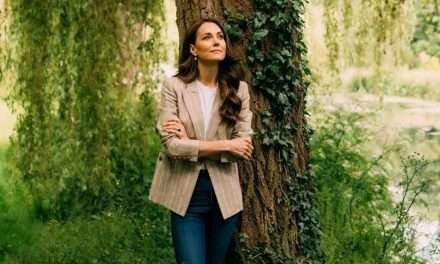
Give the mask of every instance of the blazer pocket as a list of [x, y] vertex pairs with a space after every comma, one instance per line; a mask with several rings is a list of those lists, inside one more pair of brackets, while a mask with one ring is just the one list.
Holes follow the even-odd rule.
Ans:
[[156, 162], [156, 169], [155, 174], [167, 174], [167, 176], [170, 175], [174, 168], [174, 166], [175, 166], [173, 161], [165, 152], [161, 151], [160, 152], [158, 158]]

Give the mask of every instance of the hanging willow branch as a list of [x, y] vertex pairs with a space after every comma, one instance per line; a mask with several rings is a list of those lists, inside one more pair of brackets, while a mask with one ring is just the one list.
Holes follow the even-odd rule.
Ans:
[[[128, 177], [124, 171], [123, 150], [126, 155], [130, 153], [124, 144], [134, 144], [128, 140], [140, 136], [145, 125], [135, 123], [130, 114], [135, 109], [130, 90], [123, 88], [139, 85], [138, 72], [150, 76], [160, 58], [160, 26], [163, 19], [161, 1], [133, 0], [103, 0], [97, 1], [83, 0], [35, 1], [15, 0], [8, 2], [11, 9], [11, 34], [14, 38], [13, 49], [16, 80], [11, 97], [12, 102], [22, 110], [19, 114], [13, 146], [16, 150], [16, 163], [19, 173], [29, 185], [42, 217], [66, 218], [78, 214], [99, 212], [115, 203], [115, 197], [126, 191], [122, 189], [126, 182], [135, 179], [143, 179], [141, 164], [130, 164], [137, 173], [133, 173]], [[139, 32], [134, 39], [129, 32]], [[143, 124], [149, 124], [148, 120], [142, 120]]]
[[[328, 64], [330, 69], [337, 72], [343, 66], [352, 66], [363, 67], [374, 66], [378, 68], [397, 66], [401, 65], [413, 31], [414, 25], [414, 0], [390, 0], [386, 1], [364, 0], [356, 0], [352, 1], [344, 0], [323, 0], [326, 33], [325, 37], [328, 48]], [[337, 60], [342, 60], [339, 64]]]

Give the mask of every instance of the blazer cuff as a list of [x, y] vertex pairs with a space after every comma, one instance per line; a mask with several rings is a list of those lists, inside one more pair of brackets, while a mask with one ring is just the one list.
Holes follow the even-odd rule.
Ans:
[[198, 157], [199, 151], [200, 140], [188, 139], [183, 139], [173, 138], [170, 143], [169, 141], [168, 150], [169, 154], [173, 157], [179, 159], [183, 159], [191, 161], [196, 162], [198, 161]]

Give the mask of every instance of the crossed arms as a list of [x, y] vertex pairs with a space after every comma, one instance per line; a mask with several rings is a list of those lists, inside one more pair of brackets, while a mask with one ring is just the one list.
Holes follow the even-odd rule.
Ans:
[[250, 159], [252, 155], [253, 147], [251, 138], [253, 131], [251, 127], [252, 115], [249, 104], [250, 98], [247, 83], [241, 82], [238, 94], [242, 101], [242, 106], [239, 115], [240, 117], [233, 128], [231, 139], [206, 141], [197, 139], [190, 139], [186, 134], [185, 128], [179, 119], [177, 113], [177, 95], [173, 87], [172, 79], [168, 79], [164, 81], [161, 93], [161, 97], [159, 117], [156, 128], [161, 138], [161, 142], [169, 156], [176, 159], [182, 159], [190, 161], [197, 162], [199, 157], [210, 156], [219, 156], [220, 162], [229, 162], [234, 161], [238, 158]]

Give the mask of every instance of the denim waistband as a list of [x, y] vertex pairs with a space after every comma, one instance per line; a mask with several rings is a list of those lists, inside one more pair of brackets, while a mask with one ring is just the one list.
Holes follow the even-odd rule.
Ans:
[[208, 170], [206, 169], [200, 169], [199, 171], [199, 175], [209, 175]]

